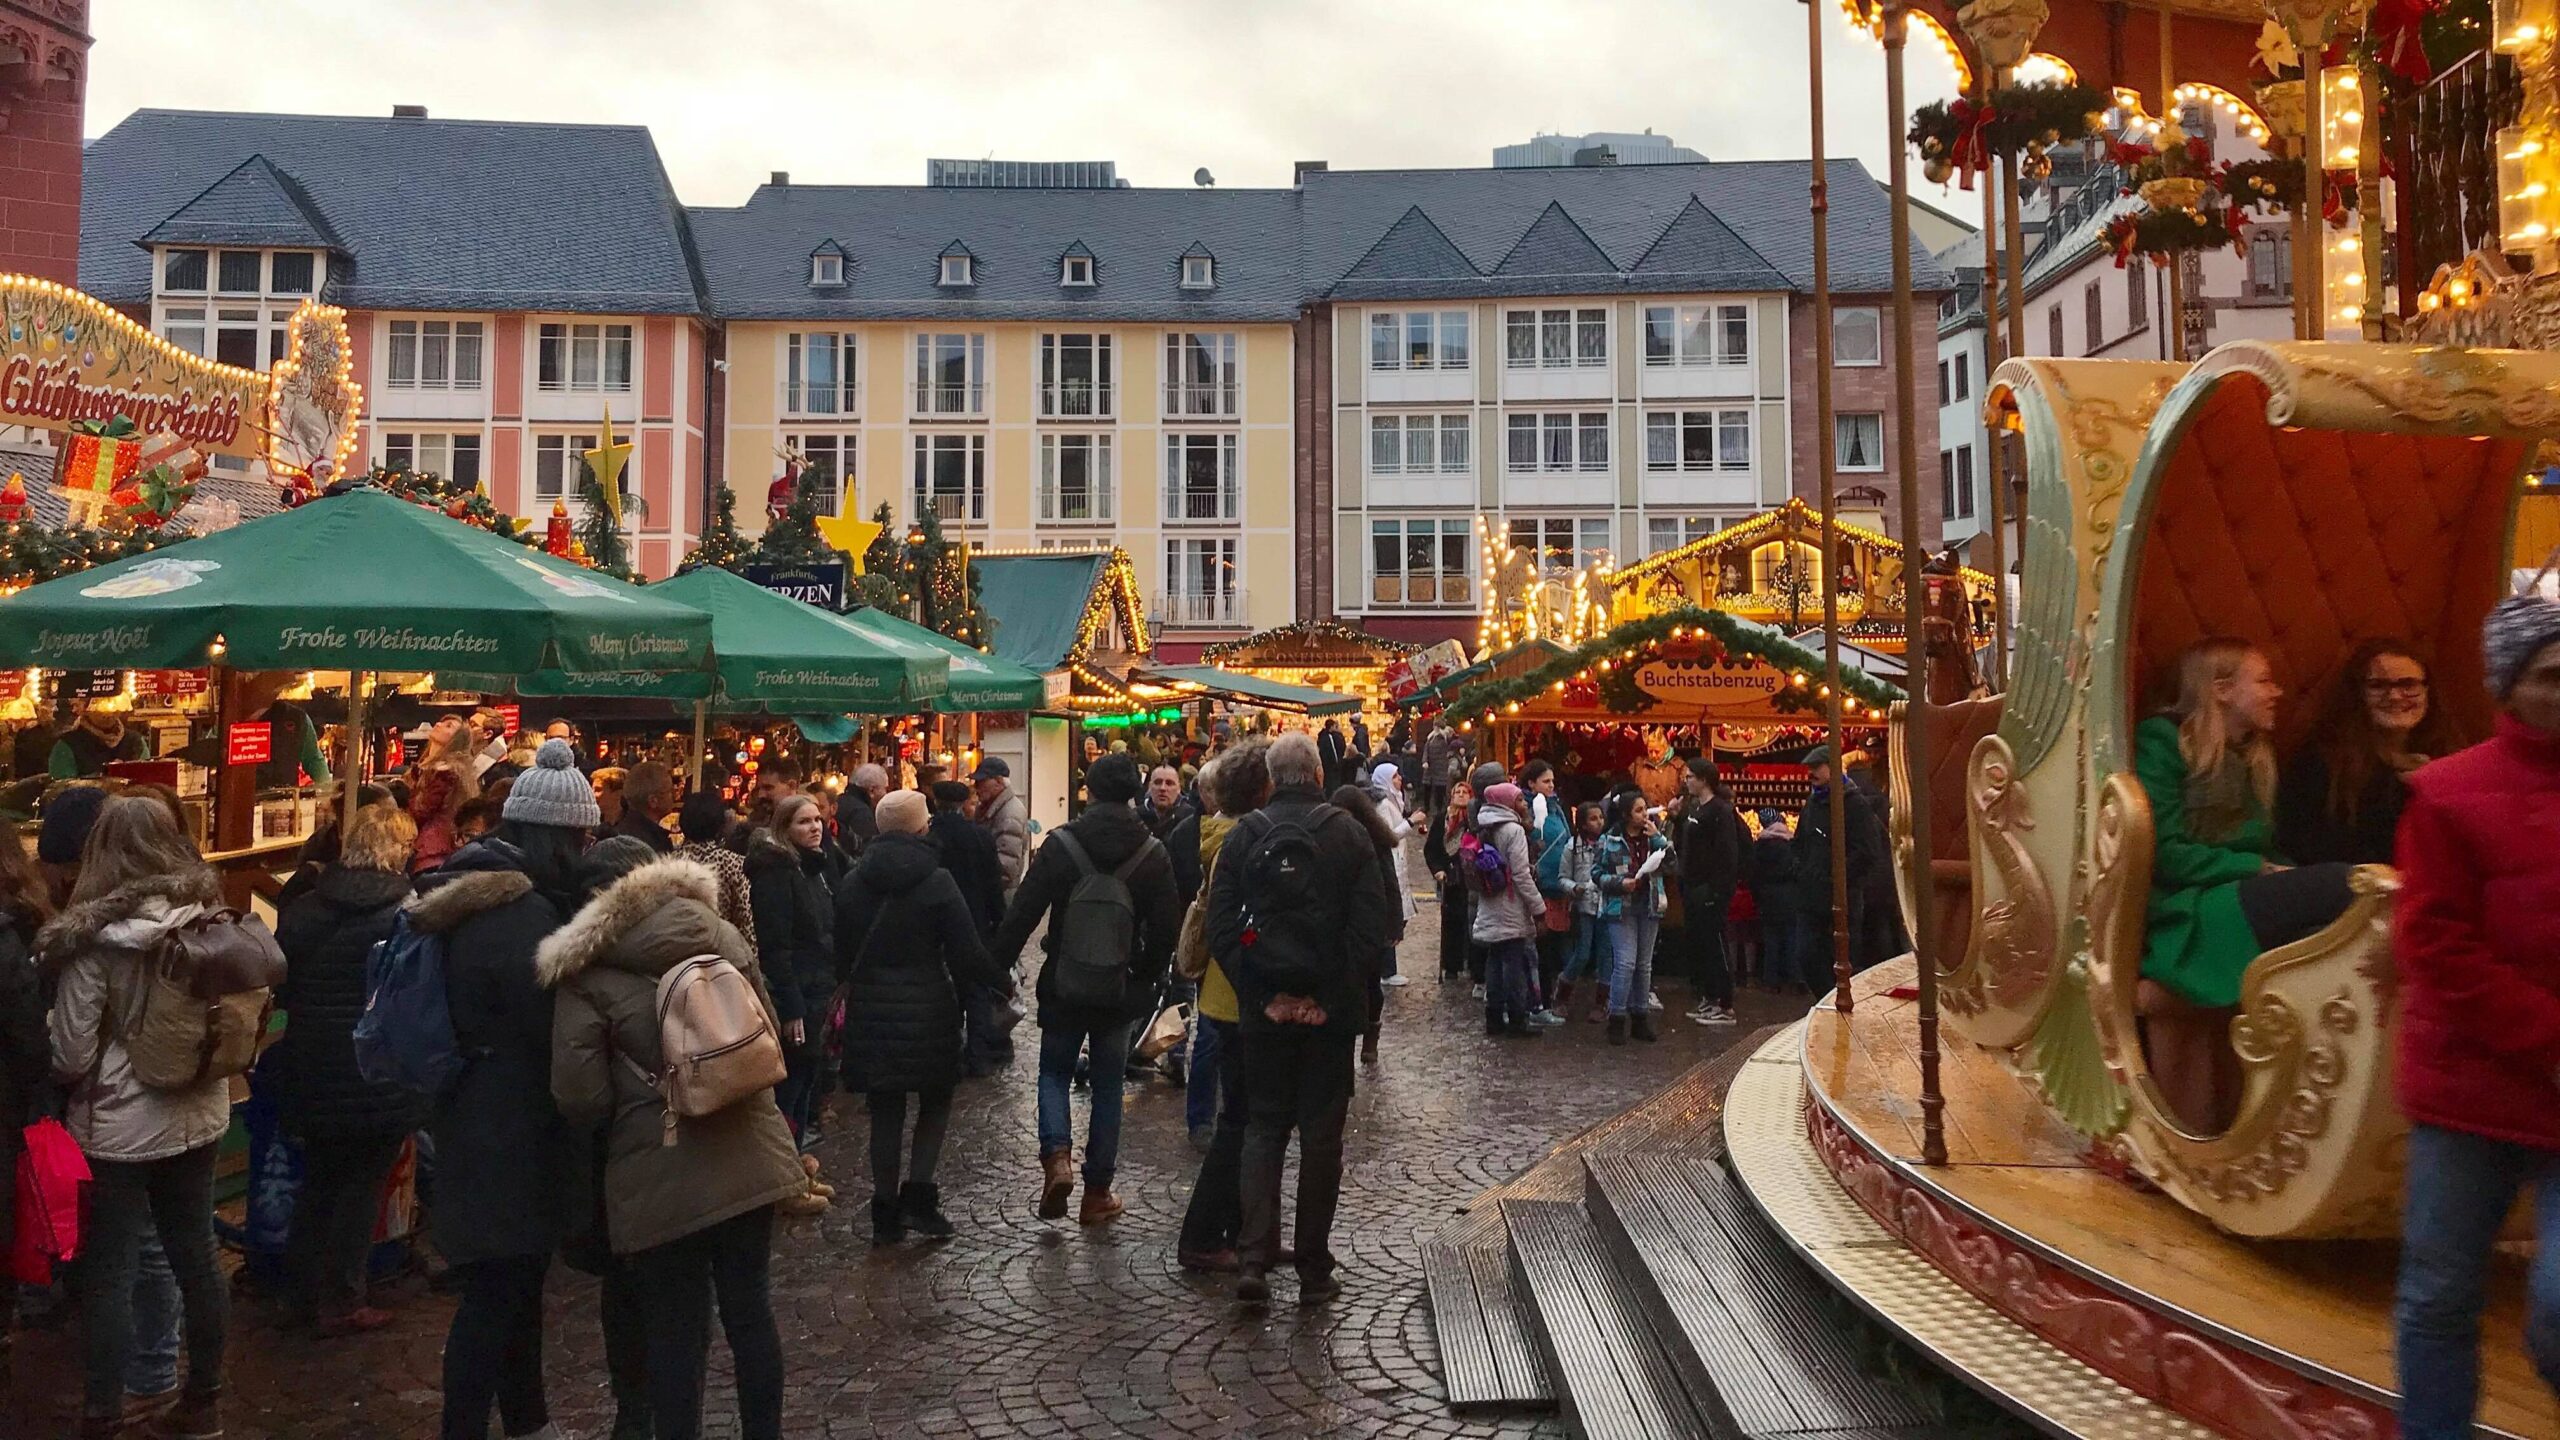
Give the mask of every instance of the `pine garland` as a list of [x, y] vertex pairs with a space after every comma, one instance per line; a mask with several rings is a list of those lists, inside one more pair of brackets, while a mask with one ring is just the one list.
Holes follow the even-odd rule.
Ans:
[[[1638, 686], [1632, 672], [1643, 660], [1620, 661], [1625, 650], [1658, 651], [1676, 629], [1698, 635], [1702, 646], [1712, 646], [1724, 655], [1752, 658], [1793, 673], [1819, 675], [1824, 669], [1823, 656], [1778, 634], [1719, 611], [1684, 606], [1628, 622], [1528, 672], [1506, 680], [1483, 682], [1445, 696], [1444, 709], [1454, 718], [1499, 713], [1512, 702], [1526, 702], [1563, 682], [1570, 688], [1591, 683], [1611, 714], [1642, 715], [1660, 703]], [[1843, 668], [1840, 685], [1845, 698], [1878, 709], [1905, 698], [1903, 691], [1854, 669]], [[1783, 688], [1772, 699], [1772, 707], [1782, 712], [1818, 712], [1824, 707], [1817, 684]]]
[[753, 543], [738, 529], [736, 521], [736, 493], [734, 487], [722, 482], [717, 486], [712, 516], [697, 543], [684, 557], [680, 568], [687, 570], [707, 565], [734, 571], [750, 561]]

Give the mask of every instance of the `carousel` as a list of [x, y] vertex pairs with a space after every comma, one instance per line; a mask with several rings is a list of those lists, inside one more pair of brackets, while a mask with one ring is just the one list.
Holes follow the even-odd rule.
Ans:
[[[1977, 677], [1948, 635], [1957, 613], [1909, 572], [1900, 616], [1913, 698], [1888, 708], [1892, 835], [1912, 954], [1838, 981], [1810, 1012], [1583, 1137], [1455, 1223], [1425, 1256], [1454, 1404], [1558, 1404], [1576, 1434], [1969, 1433], [2387, 1440], [2400, 1432], [2392, 1305], [2410, 1126], [2394, 1099], [2396, 875], [2382, 864], [2356, 868], [2343, 915], [2246, 966], [2235, 1006], [2204, 1008], [2141, 974], [2157, 834], [2132, 747], [2178, 653], [2205, 636], [2238, 635], [2263, 652], [2288, 696], [2276, 748], [2288, 752], [2362, 640], [2397, 636], [2424, 662], [2460, 744], [2487, 734], [2480, 621], [2551, 548], [2529, 496], [2560, 447], [2560, 9], [2546, 0], [1850, 0], [1808, 8], [1818, 158], [1825, 21], [1883, 44], [1898, 241], [1908, 239], [1911, 162], [1980, 189], [1992, 344], [1992, 511], [1988, 649]], [[2023, 359], [2020, 198], [2052, 145], [2106, 145], [2138, 201], [2110, 239], [2127, 263], [2161, 266], [2175, 316], [2166, 361]], [[2191, 259], [2238, 234], [2238, 208], [2292, 220], [2293, 338], [2204, 346]], [[2560, 1407], [2526, 1358], [2526, 1228], [2494, 1260], [2480, 1342], [2478, 1434], [2560, 1437]], [[1788, 1255], [1898, 1345], [1927, 1358], [1985, 1418], [1889, 1367], [1880, 1383], [1787, 1297]], [[1823, 584], [1826, 724], [1856, 723], [1837, 657], [1861, 587]], [[2208, 166], [2183, 131], [2198, 106], [2232, 115], [2269, 158]], [[1963, 98], [1914, 111], [1905, 94], [1906, 51], [1917, 43], [1951, 58]], [[1683, 599], [1764, 589], [1760, 574], [1722, 563], [1687, 574]], [[1903, 347], [1896, 423], [1911, 451], [1917, 366]], [[1517, 1312], [1529, 1368], [1506, 1368], [1506, 1325]], [[1825, 221], [1818, 159], [1811, 219], [1819, 264]], [[1922, 519], [1902, 505], [1899, 535], [1916, 552]], [[1828, 291], [1817, 282], [1815, 345], [1827, 335]]]

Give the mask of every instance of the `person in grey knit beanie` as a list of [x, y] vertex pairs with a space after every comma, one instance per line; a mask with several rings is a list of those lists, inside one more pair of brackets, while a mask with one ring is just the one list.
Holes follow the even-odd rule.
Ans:
[[2534, 655], [2554, 641], [2560, 641], [2560, 603], [2535, 594], [2512, 596], [2493, 608], [2483, 625], [2484, 675], [2490, 691], [2502, 702], [2509, 698]]
[[504, 820], [574, 829], [599, 827], [603, 820], [589, 780], [575, 768], [575, 751], [565, 739], [546, 739], [537, 752], [534, 767], [515, 778], [502, 810]]

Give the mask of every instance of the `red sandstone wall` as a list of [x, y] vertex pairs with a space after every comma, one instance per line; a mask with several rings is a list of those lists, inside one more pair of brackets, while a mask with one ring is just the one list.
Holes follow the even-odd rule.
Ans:
[[0, 8], [0, 272], [24, 272], [68, 284], [77, 282], [82, 127], [89, 45], [86, 0], [23, 0]]

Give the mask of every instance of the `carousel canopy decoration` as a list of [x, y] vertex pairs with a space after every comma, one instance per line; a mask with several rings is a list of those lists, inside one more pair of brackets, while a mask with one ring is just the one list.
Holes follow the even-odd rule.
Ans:
[[[2159, 12], [2155, 7], [2086, 0], [1908, 0], [1914, 42], [1934, 41], [1948, 52], [1963, 91], [1974, 90], [1973, 77], [1987, 63], [2002, 63], [2006, 54], [1986, 54], [1976, 35], [2000, 48], [2032, 46], [2031, 58], [2100, 91], [2128, 90], [2155, 98], [2160, 88]], [[2175, 81], [2207, 84], [2235, 94], [2251, 93], [2260, 38], [2272, 7], [2258, 0], [2166, 0], [2173, 35]], [[1874, 0], [1838, 0], [1852, 30], [1873, 38], [1880, 34], [1881, 8]], [[2341, 9], [2344, 0], [2279, 0], [2278, 10]]]
[[[1465, 724], [1519, 714], [1523, 706], [1546, 695], [1570, 695], [1579, 686], [1597, 687], [1595, 711], [1620, 716], [1642, 713], [1662, 703], [1627, 679], [1653, 659], [1705, 665], [1740, 658], [1775, 668], [1787, 678], [1769, 694], [1765, 708], [1782, 713], [1819, 712], [1829, 695], [1821, 679], [1824, 657], [1771, 629], [1720, 611], [1681, 606], [1623, 623], [1522, 674], [1463, 686], [1446, 695], [1446, 711]], [[1886, 707], [1905, 698], [1902, 690], [1845, 667], [1839, 675], [1844, 698], [1881, 719]]]

